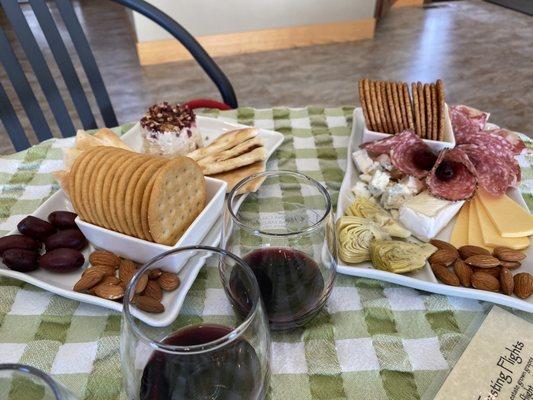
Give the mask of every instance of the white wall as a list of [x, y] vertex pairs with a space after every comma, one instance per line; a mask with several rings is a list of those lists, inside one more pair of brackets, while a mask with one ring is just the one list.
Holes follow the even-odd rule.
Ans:
[[[167, 13], [195, 36], [209, 35], [275, 28], [367, 19], [372, 18], [376, 0], [147, 0], [152, 4]], [[139, 42], [164, 39], [171, 37], [167, 33], [146, 18], [134, 12], [134, 25]]]

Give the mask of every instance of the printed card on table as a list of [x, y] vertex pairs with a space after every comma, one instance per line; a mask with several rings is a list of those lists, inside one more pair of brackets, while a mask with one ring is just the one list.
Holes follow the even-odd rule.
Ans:
[[498, 399], [521, 400], [533, 400], [533, 324], [526, 321], [496, 306], [491, 311], [449, 375], [437, 394], [434, 400], [494, 400]]

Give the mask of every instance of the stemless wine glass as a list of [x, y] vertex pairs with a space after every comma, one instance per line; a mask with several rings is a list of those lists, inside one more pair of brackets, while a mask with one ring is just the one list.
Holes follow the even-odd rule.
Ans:
[[[122, 367], [128, 399], [155, 400], [248, 400], [263, 399], [267, 391], [269, 378], [270, 340], [267, 320], [263, 308], [257, 283], [249, 267], [235, 255], [218, 248], [203, 246], [193, 246], [174, 249], [152, 259], [137, 272], [127, 288], [124, 299], [120, 346]], [[199, 275], [190, 288], [185, 284], [178, 288], [184, 297], [182, 306], [173, 313], [172, 304], [167, 304], [167, 310], [161, 314], [160, 326], [147, 325], [132, 315], [140, 312], [135, 306], [135, 289], [141, 276], [157, 268], [165, 270], [179, 265], [179, 275], [191, 273]], [[242, 314], [242, 307], [236, 311], [233, 299], [229, 296], [227, 287], [231, 276], [239, 276], [238, 283], [247, 302], [247, 312]]]
[[27, 365], [19, 364], [0, 364], [0, 399], [17, 400], [76, 400], [73, 394], [69, 392], [66, 388], [54, 380], [44, 372], [36, 368]]
[[[337, 256], [334, 223], [330, 196], [325, 188], [315, 180], [300, 173], [281, 170], [263, 172], [249, 176], [238, 183], [228, 196], [223, 235], [223, 247], [242, 258], [250, 266], [258, 281], [271, 329], [276, 330], [290, 329], [304, 325], [322, 308], [330, 294], [336, 274]], [[239, 298], [237, 285], [230, 285], [237, 298]], [[256, 191], [243, 195], [238, 194], [260, 186]]]

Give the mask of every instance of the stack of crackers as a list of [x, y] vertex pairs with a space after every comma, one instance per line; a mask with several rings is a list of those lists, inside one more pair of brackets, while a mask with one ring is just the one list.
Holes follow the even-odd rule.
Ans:
[[205, 206], [206, 200], [206, 188], [205, 179], [198, 164], [190, 158], [180, 156], [170, 159], [142, 154], [115, 147], [96, 146], [83, 151], [74, 161], [68, 175], [68, 183], [70, 199], [76, 212], [82, 220], [114, 231], [142, 239], [166, 245], [174, 245]]
[[368, 129], [373, 131], [393, 134], [407, 130], [413, 130], [420, 138], [440, 141], [444, 140], [445, 120], [445, 100], [444, 85], [442, 81], [438, 80], [434, 83], [423, 84], [419, 82], [411, 84], [411, 93], [409, 93], [409, 85], [405, 82], [393, 82], [364, 79], [360, 79], [359, 84], [359, 95]]
[[[265, 161], [267, 157], [267, 153], [262, 141], [258, 136], [258, 129], [250, 128], [236, 130], [227, 132], [220, 136], [207, 146], [196, 150], [186, 155], [196, 161], [202, 169], [204, 175], [228, 182], [227, 190], [229, 191], [241, 180], [253, 174], [265, 171]], [[255, 191], [260, 186], [261, 181], [257, 179], [239, 190], [240, 193]]]

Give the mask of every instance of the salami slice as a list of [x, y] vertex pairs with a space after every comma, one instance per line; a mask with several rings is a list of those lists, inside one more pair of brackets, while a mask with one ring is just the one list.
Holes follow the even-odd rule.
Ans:
[[463, 144], [474, 144], [482, 148], [486, 154], [485, 158], [489, 160], [495, 158], [508, 165], [514, 173], [514, 180], [513, 187], [521, 178], [521, 174], [520, 167], [514, 155], [513, 145], [508, 140], [501, 136], [488, 131], [483, 131], [476, 134], [470, 135]]
[[502, 128], [495, 129], [487, 130], [485, 132], [505, 138], [511, 145], [511, 149], [514, 155], [518, 155], [526, 148], [525, 144], [516, 133]]
[[474, 166], [479, 185], [494, 196], [500, 196], [504, 194], [509, 186], [514, 186], [517, 182], [516, 172], [513, 166], [506, 161], [493, 155], [483, 146], [476, 144], [463, 144], [456, 147], [465, 153]]
[[426, 179], [426, 184], [430, 193], [437, 198], [453, 201], [466, 200], [470, 198], [474, 195], [477, 185], [477, 180], [474, 167], [466, 154], [459, 148], [441, 150], [436, 162]]
[[360, 147], [365, 149], [370, 152], [376, 154], [388, 154], [397, 144], [409, 141], [414, 137], [419, 139], [417, 135], [413, 131], [409, 130], [406, 130], [386, 138], [371, 142], [364, 143]]
[[390, 156], [392, 164], [399, 170], [408, 175], [411, 175], [417, 178], [422, 178], [426, 177], [433, 166], [437, 158], [430, 150], [428, 146], [417, 136], [415, 137], [397, 144], [390, 150]]
[[488, 121], [489, 114], [467, 106], [461, 105], [451, 107], [449, 112], [456, 143], [459, 144], [464, 143], [464, 140], [471, 135], [478, 133], [484, 129], [487, 119]]

